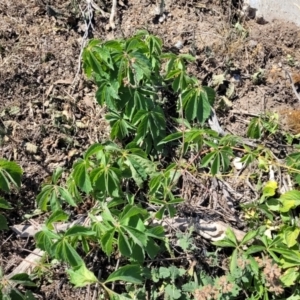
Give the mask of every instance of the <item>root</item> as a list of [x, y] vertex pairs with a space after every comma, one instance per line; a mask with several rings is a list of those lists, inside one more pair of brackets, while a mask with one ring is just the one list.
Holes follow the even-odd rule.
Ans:
[[112, 5], [111, 12], [109, 20], [109, 24], [106, 27], [106, 28], [108, 31], [111, 27], [111, 29], [115, 29], [116, 25], [115, 27], [114, 19], [116, 14], [117, 2], [117, 0], [112, 0]]

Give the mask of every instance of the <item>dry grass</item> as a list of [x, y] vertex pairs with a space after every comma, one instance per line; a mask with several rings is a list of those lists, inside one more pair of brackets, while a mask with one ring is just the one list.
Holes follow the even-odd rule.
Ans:
[[289, 110], [284, 110], [280, 112], [282, 118], [282, 122], [284, 126], [286, 129], [294, 134], [299, 134], [300, 132], [300, 109], [295, 110], [287, 109]]

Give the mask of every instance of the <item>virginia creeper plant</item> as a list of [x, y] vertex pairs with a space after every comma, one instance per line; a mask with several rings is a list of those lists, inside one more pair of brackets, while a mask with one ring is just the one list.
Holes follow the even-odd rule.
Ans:
[[[160, 255], [175, 257], [163, 226], [151, 224], [154, 219], [160, 220], [167, 216], [173, 217], [176, 213], [176, 208], [183, 200], [178, 192], [180, 179], [184, 170], [207, 173], [212, 175], [227, 174], [231, 171], [230, 161], [237, 153], [242, 156], [241, 162], [247, 165], [256, 163], [263, 173], [272, 162], [273, 157], [269, 150], [261, 146], [254, 149], [246, 145], [237, 137], [230, 135], [222, 137], [205, 125], [215, 99], [215, 91], [209, 87], [202, 86], [198, 79], [187, 73], [187, 65], [196, 59], [189, 54], [163, 53], [161, 40], [145, 31], [140, 31], [131, 38], [103, 42], [92, 39], [83, 52], [83, 68], [88, 78], [94, 81], [97, 86], [96, 101], [107, 109], [106, 118], [111, 128], [110, 141], [91, 145], [81, 158], [75, 162], [66, 181], [62, 180], [63, 170], [59, 168], [53, 174], [51, 182], [44, 185], [37, 199], [38, 207], [45, 211], [50, 210], [51, 214], [42, 230], [35, 235], [37, 246], [47, 252], [49, 256], [67, 264], [70, 281], [77, 287], [95, 284], [101, 287], [104, 294], [112, 299], [144, 299], [146, 294], [151, 299], [192, 299], [198, 295], [200, 299], [238, 299], [246, 294], [252, 299], [276, 299], [272, 295], [283, 294], [281, 289], [274, 291], [279, 281], [286, 286], [295, 286], [298, 279], [299, 256], [296, 252], [298, 233], [294, 222], [286, 219], [288, 213], [297, 207], [299, 195], [294, 193], [294, 204], [287, 204], [285, 197], [276, 198], [274, 184], [267, 185], [262, 192], [262, 197], [257, 205], [245, 207], [246, 212], [255, 210], [256, 218], [272, 221], [275, 213], [283, 217], [283, 224], [273, 236], [267, 238], [264, 232], [267, 225], [253, 227], [240, 243], [230, 230], [225, 240], [215, 244], [220, 247], [232, 248], [227, 272], [222, 276], [214, 276], [198, 270], [186, 270], [173, 264], [168, 267], [150, 267], [151, 263]], [[84, 257], [90, 253], [96, 245], [108, 259], [114, 256], [120, 257], [121, 266], [108, 274], [97, 276], [87, 267]], [[76, 224], [62, 233], [55, 230], [55, 222], [67, 222], [71, 216], [64, 209], [67, 204], [75, 207], [88, 199], [92, 201], [93, 207], [88, 213], [89, 225]], [[259, 138], [261, 121], [253, 120], [248, 131], [250, 137]], [[266, 277], [265, 268], [274, 266], [283, 268], [271, 281]], [[191, 237], [180, 238], [183, 249], [196, 249], [191, 244]], [[174, 154], [178, 158], [188, 158], [192, 152], [194, 158], [191, 163], [187, 160], [178, 161], [170, 159]], [[123, 282], [123, 288], [117, 293], [113, 288], [115, 281]], [[287, 232], [293, 232], [293, 238], [287, 238]], [[269, 124], [264, 130], [276, 129]], [[262, 263], [261, 256], [267, 258]], [[202, 292], [206, 298], [200, 298]]]

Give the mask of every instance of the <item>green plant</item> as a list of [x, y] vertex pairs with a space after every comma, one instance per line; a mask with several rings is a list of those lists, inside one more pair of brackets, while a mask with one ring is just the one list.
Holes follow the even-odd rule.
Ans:
[[[113, 276], [126, 270], [130, 273], [138, 266], [142, 266], [145, 258], [153, 259], [162, 251], [170, 251], [163, 227], [159, 225], [151, 226], [151, 220], [155, 218], [162, 219], [165, 215], [174, 216], [176, 205], [184, 200], [174, 194], [181, 176], [180, 167], [174, 163], [169, 164], [153, 162], [154, 158], [166, 151], [166, 144], [175, 140], [172, 135], [165, 140], [167, 130], [166, 119], [175, 120], [179, 117], [190, 127], [189, 123], [197, 119], [202, 124], [210, 116], [210, 106], [213, 102], [215, 94], [213, 89], [201, 86], [196, 78], [189, 76], [186, 71], [186, 61], [194, 61], [193, 57], [187, 54], [177, 55], [170, 53], [162, 53], [162, 43], [160, 39], [149, 34], [144, 30], [130, 39], [100, 43], [96, 40], [91, 41], [83, 53], [84, 68], [87, 75], [93, 77], [98, 87], [96, 97], [99, 104], [106, 105], [108, 111], [106, 118], [111, 126], [111, 138], [122, 142], [123, 148], [112, 142], [92, 145], [79, 160], [74, 163], [71, 173], [63, 186], [62, 181], [63, 170], [59, 168], [53, 173], [51, 181], [45, 184], [37, 198], [38, 205], [41, 210], [51, 210], [51, 214], [42, 230], [36, 234], [37, 246], [53, 257], [68, 264], [71, 268], [69, 272], [72, 282], [79, 287], [89, 283], [99, 283], [110, 296], [116, 297], [106, 284], [110, 278], [136, 283], [141, 281], [139, 276]], [[95, 278], [87, 269], [81, 253], [88, 253], [95, 242], [109, 258], [114, 252], [122, 255], [124, 265], [129, 258], [130, 264], [121, 268], [113, 273], [105, 280]], [[95, 204], [89, 214], [90, 226], [75, 225], [62, 234], [55, 231], [55, 222], [66, 222], [70, 217], [62, 209], [67, 204], [75, 206], [89, 196]], [[204, 142], [211, 144], [216, 135], [213, 131], [199, 129], [187, 133], [184, 152], [189, 148], [200, 151]], [[228, 166], [228, 161], [224, 159], [222, 150], [216, 147], [213, 160], [222, 161], [221, 167], [225, 170]], [[167, 93], [174, 98], [176, 110], [172, 112], [167, 109], [168, 104]], [[147, 202], [153, 203], [157, 208], [153, 213], [144, 208]], [[184, 135], [180, 132], [177, 139]]]
[[[194, 63], [194, 57], [186, 54], [163, 53], [161, 40], [145, 31], [139, 31], [133, 38], [104, 42], [92, 40], [83, 52], [84, 69], [88, 77], [93, 79], [98, 87], [96, 98], [100, 105], [105, 105], [107, 110], [106, 118], [111, 126], [111, 141], [91, 145], [75, 163], [67, 176], [62, 176], [64, 171], [60, 167], [52, 174], [51, 182], [45, 183], [37, 199], [39, 209], [52, 211], [43, 229], [35, 235], [37, 245], [51, 257], [67, 264], [70, 280], [77, 288], [92, 284], [99, 285], [106, 296], [112, 299], [143, 299], [147, 294], [149, 299], [192, 299], [238, 299], [246, 295], [248, 299], [270, 299], [283, 292], [282, 283], [288, 287], [297, 285], [298, 257], [295, 250], [299, 233], [296, 226], [296, 218], [287, 220], [287, 214], [298, 205], [298, 201], [283, 205], [287, 211], [279, 211], [280, 199], [276, 198], [277, 185], [271, 180], [260, 190], [261, 196], [257, 202], [244, 207], [245, 211], [251, 211], [249, 225], [251, 229], [241, 241], [237, 240], [232, 231], [228, 231], [225, 240], [214, 243], [216, 246], [232, 248], [228, 265], [221, 272], [212, 274], [192, 267], [188, 270], [172, 262], [168, 265], [160, 265], [163, 256], [169, 256], [175, 261], [176, 257], [161, 221], [166, 217], [175, 217], [177, 205], [184, 201], [180, 192], [182, 177], [186, 172], [195, 177], [200, 173], [204, 176], [232, 175], [231, 159], [237, 155], [241, 156], [241, 162], [245, 167], [255, 164], [259, 178], [278, 162], [271, 150], [264, 146], [251, 147], [244, 144], [242, 139], [232, 135], [220, 136], [214, 131], [206, 127], [205, 122], [210, 115], [216, 92], [211, 88], [202, 86], [197, 79], [187, 73], [187, 63]], [[87, 198], [93, 205], [84, 224], [74, 224], [64, 232], [56, 230], [56, 222], [67, 222], [71, 216], [63, 210], [67, 205], [80, 206]], [[259, 138], [276, 134], [278, 124], [276, 115], [257, 117], [251, 121], [247, 134], [251, 138]], [[111, 260], [118, 256], [117, 270], [105, 269], [97, 278], [92, 267], [86, 265], [85, 256], [98, 247], [104, 257]], [[192, 228], [189, 233], [178, 234], [179, 246], [185, 252], [192, 253], [198, 249], [193, 245]], [[279, 214], [282, 219], [281, 228], [274, 230], [269, 226]], [[297, 162], [292, 161], [295, 156], [289, 158], [288, 168], [298, 168]], [[276, 274], [270, 279], [266, 271], [273, 267]], [[215, 254], [213, 267], [218, 269], [218, 258]], [[113, 289], [116, 281], [120, 283], [118, 290]], [[211, 258], [211, 254], [207, 254], [206, 259]]]
[[[229, 247], [234, 249], [229, 260], [229, 274], [235, 278], [234, 281], [240, 289], [246, 291], [250, 299], [273, 299], [270, 295], [282, 295], [286, 287], [291, 288], [290, 296], [297, 295], [297, 283], [300, 278], [299, 269], [300, 265], [299, 244], [298, 239], [300, 234], [298, 217], [293, 212], [300, 204], [300, 192], [294, 190], [284, 193], [278, 198], [274, 197], [276, 193], [277, 186], [276, 182], [268, 182], [264, 188], [262, 196], [256, 208], [260, 221], [254, 230], [249, 231], [241, 241], [237, 240], [233, 232], [229, 230], [225, 239], [214, 243], [215, 245], [223, 247]], [[275, 219], [275, 212], [280, 213], [281, 222], [276, 226], [272, 225]], [[254, 207], [251, 204], [244, 208]]]
[[292, 174], [295, 181], [299, 186], [300, 182], [300, 152], [295, 152], [290, 154], [286, 157], [286, 161], [287, 165], [290, 169], [290, 173]]
[[[7, 193], [10, 192], [11, 188], [13, 187], [19, 189], [21, 184], [22, 169], [20, 167], [17, 163], [8, 161], [9, 160], [4, 159], [0, 159], [0, 190], [2, 190]], [[7, 221], [4, 215], [0, 214], [0, 230], [7, 229], [8, 229], [7, 222]], [[12, 209], [11, 205], [7, 202], [4, 198], [0, 197], [0, 209]]]
[[251, 138], [258, 139], [269, 134], [273, 135], [278, 131], [279, 127], [279, 115], [276, 113], [272, 114], [262, 115], [261, 116], [253, 118], [250, 123], [247, 132], [247, 136]]
[[[44, 186], [38, 198], [39, 207], [44, 210], [51, 208], [52, 212], [43, 230], [36, 234], [37, 246], [59, 261], [67, 262], [72, 268], [69, 272], [74, 279], [82, 273], [89, 277], [91, 272], [86, 269], [84, 261], [78, 251], [90, 252], [90, 243], [98, 243], [102, 250], [107, 256], [111, 256], [113, 252], [117, 251], [124, 257], [130, 258], [134, 262], [126, 267], [132, 271], [137, 262], [142, 263], [146, 257], [154, 258], [158, 252], [164, 249], [163, 245], [167, 242], [164, 237], [164, 229], [160, 226], [150, 226], [146, 224], [152, 215], [139, 204], [135, 196], [128, 191], [123, 191], [121, 182], [133, 180], [137, 187], [141, 187], [151, 173], [153, 177], [157, 176], [156, 165], [146, 158], [146, 154], [141, 150], [136, 148], [130, 149], [122, 149], [110, 142], [106, 145], [94, 144], [88, 149], [83, 158], [75, 163], [70, 178], [66, 182], [66, 191], [74, 182], [77, 188], [93, 198], [98, 203], [88, 216], [91, 221], [90, 226], [75, 225], [63, 233], [55, 232], [54, 222], [67, 221], [69, 217], [61, 208], [61, 200], [70, 204], [75, 203], [70, 193], [67, 198], [62, 196], [61, 190], [58, 185], [49, 184]], [[58, 175], [61, 175], [61, 170], [56, 170], [52, 179], [53, 183], [57, 184]], [[104, 289], [110, 294], [109, 288], [101, 281]], [[169, 210], [173, 203], [165, 202]], [[158, 187], [153, 193], [158, 198]], [[114, 277], [109, 276], [105, 282]], [[115, 280], [123, 280], [117, 276]]]
[[[210, 116], [210, 107], [213, 103], [215, 95], [214, 90], [200, 85], [197, 79], [188, 75], [186, 71], [186, 61], [194, 61], [193, 56], [186, 54], [176, 55], [172, 53], [162, 53], [162, 44], [161, 40], [145, 31], [140, 31], [134, 37], [124, 40], [101, 42], [93, 39], [85, 49], [83, 55], [84, 69], [88, 77], [93, 77], [98, 87], [96, 98], [100, 105], [106, 104], [108, 111], [106, 117], [111, 126], [111, 137], [121, 139], [129, 137], [133, 144], [145, 150], [147, 154], [152, 152], [156, 153], [162, 150], [162, 146], [158, 144], [166, 136], [166, 121], [169, 117], [165, 95], [170, 92], [177, 109], [177, 113], [182, 116], [183, 111], [187, 120], [192, 121], [196, 119], [202, 123]], [[165, 70], [162, 70], [162, 65], [165, 65]]]
[[259, 69], [257, 72], [252, 75], [252, 80], [254, 84], [260, 84], [264, 82], [265, 82], [266, 78], [265, 74], [265, 70], [263, 69]]
[[21, 285], [25, 287], [35, 287], [35, 286], [34, 282], [32, 282], [28, 274], [23, 273], [17, 274], [8, 279], [8, 278], [4, 276], [3, 270], [0, 267], [0, 299], [11, 300], [18, 300], [16, 299], [25, 300], [35, 300], [35, 298], [32, 293], [28, 290], [24, 293], [20, 292], [18, 288], [16, 288], [16, 285]]

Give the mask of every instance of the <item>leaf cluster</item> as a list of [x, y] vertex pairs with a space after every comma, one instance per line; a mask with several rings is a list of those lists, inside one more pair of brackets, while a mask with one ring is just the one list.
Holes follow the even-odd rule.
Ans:
[[[169, 115], [166, 109], [166, 101], [172, 101], [172, 105], [176, 105], [178, 115], [182, 109], [188, 122], [196, 119], [202, 124], [210, 115], [210, 107], [213, 103], [215, 96], [214, 90], [210, 88], [201, 86], [197, 79], [188, 75], [186, 68], [186, 62], [191, 62], [195, 60], [191, 55], [185, 54], [162, 53], [162, 40], [144, 31], [140, 31], [130, 39], [102, 42], [93, 39], [85, 49], [83, 55], [83, 66], [88, 77], [93, 77], [98, 87], [96, 98], [100, 105], [106, 105], [108, 112], [106, 117], [111, 126], [111, 138], [120, 140], [130, 137], [130, 141], [148, 153], [156, 153], [162, 151], [162, 145], [158, 144], [166, 136], [166, 120], [176, 115]], [[167, 94], [171, 95], [169, 100], [165, 98]]]

